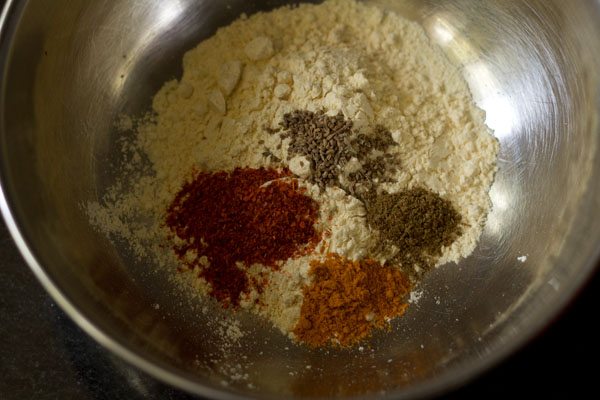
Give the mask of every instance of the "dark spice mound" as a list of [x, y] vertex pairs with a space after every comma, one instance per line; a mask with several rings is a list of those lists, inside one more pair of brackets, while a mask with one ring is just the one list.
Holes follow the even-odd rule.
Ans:
[[[281, 139], [289, 138], [288, 159], [298, 155], [306, 157], [310, 165], [310, 175], [306, 178], [310, 183], [318, 185], [321, 190], [331, 186], [336, 186], [353, 195], [367, 191], [373, 187], [374, 182], [390, 181], [389, 173], [397, 167], [397, 161], [393, 155], [385, 152], [394, 144], [390, 131], [381, 126], [375, 126], [369, 134], [355, 132], [353, 121], [345, 119], [341, 112], [331, 117], [322, 111], [313, 112], [305, 110], [297, 110], [293, 112], [285, 114], [280, 126], [284, 131], [279, 129], [265, 128], [269, 133], [274, 134], [278, 133]], [[360, 164], [360, 168], [354, 172], [346, 173], [344, 167], [354, 157]], [[278, 162], [269, 151], [265, 150], [263, 157], [270, 157], [271, 161]], [[339, 179], [343, 176], [345, 184]]]
[[399, 250], [397, 255], [393, 262], [398, 263], [414, 276], [413, 265], [418, 265], [421, 273], [432, 267], [436, 258], [440, 256], [443, 246], [449, 246], [461, 233], [461, 217], [452, 204], [435, 193], [422, 188], [416, 188], [393, 194], [385, 194], [378, 195], [370, 194], [366, 197], [367, 217], [368, 224], [379, 232], [384, 242], [395, 245]]
[[[173, 249], [184, 264], [191, 268], [198, 268], [199, 274], [211, 284], [211, 295], [225, 306], [239, 304], [240, 294], [249, 292], [251, 283], [244, 269], [255, 263], [277, 268], [279, 262], [307, 251], [320, 240], [320, 236], [314, 227], [319, 211], [318, 203], [301, 192], [295, 179], [291, 179], [288, 170], [237, 168], [233, 172], [199, 173], [194, 180], [184, 185], [168, 209], [166, 225], [184, 242]], [[209, 266], [201, 265], [199, 259], [202, 255], [207, 257]], [[196, 255], [190, 262], [188, 251]]]
[[292, 113], [285, 114], [281, 126], [287, 131], [281, 137], [289, 137], [291, 141], [288, 150], [289, 155], [302, 155], [307, 157], [310, 163], [311, 173], [308, 180], [312, 183], [322, 187], [336, 185], [341, 167], [352, 157], [356, 155], [351, 143], [353, 124], [350, 120], [344, 120], [344, 116], [340, 113], [335, 116], [331, 117], [322, 112], [313, 113], [309, 111], [299, 110]]

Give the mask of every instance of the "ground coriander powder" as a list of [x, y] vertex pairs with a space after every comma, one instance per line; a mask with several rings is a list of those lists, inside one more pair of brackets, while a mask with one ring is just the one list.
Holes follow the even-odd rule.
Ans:
[[378, 195], [370, 192], [365, 198], [368, 225], [379, 232], [383, 244], [391, 244], [397, 247], [397, 254], [393, 260], [413, 275], [419, 275], [433, 266], [437, 258], [442, 252], [443, 247], [451, 245], [462, 232], [462, 218], [450, 201], [444, 199], [437, 194], [427, 189], [418, 187], [392, 194], [384, 193]]

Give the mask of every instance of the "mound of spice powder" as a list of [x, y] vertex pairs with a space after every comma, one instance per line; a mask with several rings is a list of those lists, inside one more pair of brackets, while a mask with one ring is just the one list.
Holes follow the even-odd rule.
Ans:
[[[184, 185], [168, 209], [166, 223], [171, 230], [183, 243], [175, 246], [174, 250], [182, 263], [192, 268], [198, 268], [199, 273], [211, 286], [210, 294], [226, 307], [239, 305], [240, 293], [247, 293], [252, 285], [244, 269], [256, 263], [275, 268], [283, 261], [311, 250], [320, 241], [320, 235], [314, 226], [319, 214], [319, 204], [303, 193], [296, 180], [291, 178], [288, 170], [237, 168], [232, 172], [200, 173], [190, 182]], [[200, 263], [202, 256], [206, 257], [207, 263]], [[195, 256], [190, 262], [190, 253]]]
[[314, 261], [309, 272], [312, 281], [310, 285], [305, 287], [300, 319], [294, 330], [297, 339], [314, 348], [331, 344], [345, 347], [353, 345], [370, 336], [374, 328], [383, 328], [387, 326], [390, 319], [402, 315], [408, 306], [403, 300], [410, 290], [409, 279], [398, 269], [384, 266], [373, 260], [352, 261], [335, 254], [328, 254], [324, 261]]
[[[366, 197], [367, 222], [370, 227], [379, 231], [383, 243], [390, 243], [398, 248], [398, 253], [393, 262], [400, 265], [411, 274], [420, 275], [433, 267], [444, 246], [449, 246], [462, 234], [462, 218], [451, 202], [441, 197], [437, 194], [425, 188], [417, 187], [393, 194], [384, 193], [377, 195], [371, 194]], [[413, 266], [419, 267], [416, 272]]]

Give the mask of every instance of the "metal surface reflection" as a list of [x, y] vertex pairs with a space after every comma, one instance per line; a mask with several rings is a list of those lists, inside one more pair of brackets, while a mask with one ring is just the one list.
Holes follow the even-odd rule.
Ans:
[[[480, 93], [480, 97], [477, 101], [478, 106], [486, 112], [486, 124], [494, 131], [494, 135], [502, 141], [506, 137], [516, 133], [516, 129], [520, 124], [518, 119], [519, 115], [514, 105], [507, 94], [503, 92], [503, 88], [484, 62], [477, 62], [465, 66], [465, 73], [469, 78], [473, 92]], [[477, 84], [476, 88], [472, 87]]]
[[[210, 361], [219, 337], [205, 326], [205, 317], [181, 304], [169, 289], [165, 275], [147, 273], [150, 268], [93, 231], [79, 205], [98, 196], [116, 177], [108, 166], [118, 152], [114, 120], [120, 113], [137, 114], [149, 109], [151, 97], [165, 81], [179, 75], [184, 52], [238, 16], [283, 5], [287, 1], [203, 0], [117, 1], [57, 0], [50, 2], [12, 1], [3, 14], [0, 50], [3, 69], [0, 148], [0, 206], [15, 239], [38, 278], [73, 319], [104, 346], [162, 380], [188, 391], [210, 397], [251, 396], [255, 397], [383, 395], [405, 398], [434, 393], [464, 381], [518, 347], [550, 320], [589, 275], [600, 252], [600, 159], [597, 148], [600, 75], [600, 4], [594, 1], [512, 1], [508, 2], [391, 0], [372, 0], [421, 23], [432, 39], [440, 45], [468, 82], [476, 102], [486, 111], [487, 121], [501, 142], [497, 178], [490, 195], [495, 206], [475, 254], [458, 265], [447, 265], [432, 272], [422, 284], [423, 296], [395, 326], [392, 333], [375, 336], [370, 350], [317, 352], [294, 346], [271, 329], [248, 317], [242, 321], [251, 332], [231, 361], [249, 366], [250, 387], [245, 381], [222, 387], [222, 369]], [[516, 260], [526, 253], [527, 263]]]

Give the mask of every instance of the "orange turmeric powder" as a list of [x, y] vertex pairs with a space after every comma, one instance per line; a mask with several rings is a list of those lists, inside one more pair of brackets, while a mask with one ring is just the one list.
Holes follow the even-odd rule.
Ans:
[[304, 299], [301, 309], [301, 317], [294, 330], [295, 337], [313, 348], [330, 344], [345, 347], [351, 346], [369, 337], [374, 329], [389, 326], [389, 320], [404, 313], [408, 305], [403, 299], [410, 289], [409, 279], [398, 269], [384, 266], [373, 260], [352, 261], [335, 254], [328, 254], [323, 261], [312, 261], [309, 275], [312, 280], [311, 284], [304, 288]]

